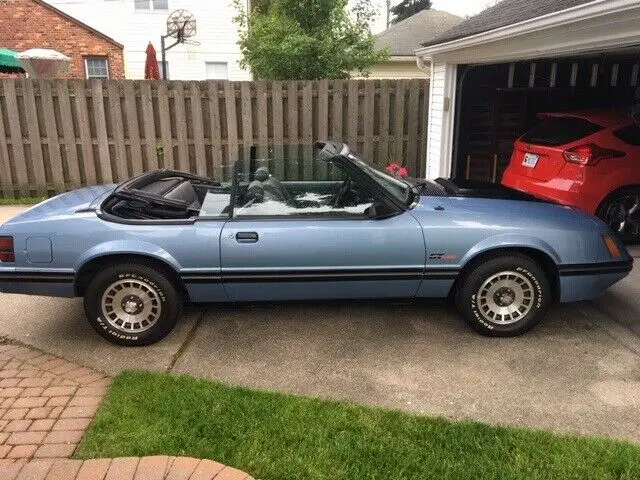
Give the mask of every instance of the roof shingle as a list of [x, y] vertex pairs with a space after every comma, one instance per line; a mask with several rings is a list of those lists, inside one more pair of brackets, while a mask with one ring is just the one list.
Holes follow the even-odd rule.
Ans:
[[583, 4], [590, 3], [595, 0], [503, 0], [498, 3], [469, 18], [439, 35], [423, 42], [422, 46], [431, 46], [490, 31], [502, 27], [518, 23], [552, 13], [560, 11]]
[[376, 47], [381, 48], [389, 48], [391, 55], [396, 56], [413, 56], [415, 49], [419, 47], [421, 43], [429, 41], [435, 37], [440, 35], [464, 19], [445, 11], [427, 9], [391, 26], [387, 29], [377, 35]]

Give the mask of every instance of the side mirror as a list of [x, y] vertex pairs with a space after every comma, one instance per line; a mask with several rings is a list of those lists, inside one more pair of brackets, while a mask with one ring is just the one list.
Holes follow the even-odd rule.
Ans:
[[379, 201], [375, 201], [372, 205], [365, 210], [365, 214], [368, 218], [373, 219], [382, 219], [387, 218], [395, 214], [397, 212], [385, 203]]

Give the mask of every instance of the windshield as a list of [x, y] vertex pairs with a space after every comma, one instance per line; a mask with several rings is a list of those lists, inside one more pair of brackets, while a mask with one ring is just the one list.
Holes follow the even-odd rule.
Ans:
[[399, 201], [408, 206], [413, 202], [413, 195], [412, 188], [405, 182], [385, 172], [370, 164], [351, 152], [348, 157], [361, 168], [384, 189]]

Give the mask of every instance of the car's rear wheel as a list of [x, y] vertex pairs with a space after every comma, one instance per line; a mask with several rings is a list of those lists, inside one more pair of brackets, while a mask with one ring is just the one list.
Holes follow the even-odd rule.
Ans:
[[464, 273], [456, 292], [456, 305], [470, 326], [483, 335], [492, 336], [515, 336], [527, 332], [541, 321], [551, 301], [551, 288], [545, 271], [528, 256], [515, 253], [499, 254], [486, 257], [481, 261], [477, 262]]
[[596, 214], [619, 235], [623, 242], [628, 243], [636, 243], [640, 242], [640, 188], [634, 187], [629, 187], [616, 192], [606, 199], [600, 206]]
[[165, 274], [150, 266], [141, 264], [116, 264], [101, 271], [91, 280], [85, 291], [85, 312], [92, 327], [102, 336], [113, 343], [126, 346], [143, 346], [159, 341], [171, 331], [180, 317], [182, 308], [182, 298], [176, 287]]

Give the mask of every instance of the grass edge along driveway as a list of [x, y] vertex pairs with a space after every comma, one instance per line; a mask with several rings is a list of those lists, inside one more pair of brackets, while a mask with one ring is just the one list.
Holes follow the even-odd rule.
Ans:
[[139, 372], [125, 372], [117, 377], [76, 454], [77, 458], [167, 455], [209, 458], [243, 470], [261, 480], [316, 479], [533, 479], [542, 478], [583, 479], [640, 479], [640, 446], [610, 439], [561, 435], [543, 431], [489, 426], [474, 422], [456, 422], [341, 402], [315, 399], [229, 386], [185, 376]]

